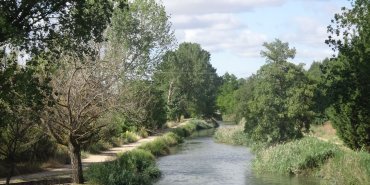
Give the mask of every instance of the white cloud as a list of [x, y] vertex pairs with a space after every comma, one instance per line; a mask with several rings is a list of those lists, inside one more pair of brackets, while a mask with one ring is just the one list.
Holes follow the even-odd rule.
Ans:
[[193, 14], [191, 15], [198, 14], [223, 13], [229, 13], [233, 12], [234, 13], [250, 11], [256, 8], [261, 7], [271, 6], [275, 6], [283, 4], [284, 0], [211, 0], [213, 1], [205, 0], [163, 0], [163, 2], [169, 12], [176, 12], [176, 14], [188, 14], [186, 15]]
[[259, 51], [263, 42], [268, 38], [263, 34], [254, 32], [248, 29], [246, 25], [242, 24], [240, 20], [233, 14], [208, 14], [206, 15], [184, 16], [175, 16], [172, 21], [177, 29], [176, 31], [179, 41], [194, 42], [199, 43], [206, 49], [212, 52], [226, 51], [234, 53], [240, 56], [259, 56]]

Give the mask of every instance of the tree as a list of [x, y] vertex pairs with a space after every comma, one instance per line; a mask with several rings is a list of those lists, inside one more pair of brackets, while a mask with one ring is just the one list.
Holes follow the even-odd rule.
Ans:
[[324, 67], [325, 74], [323, 83], [326, 87], [327, 95], [330, 99], [330, 106], [327, 113], [335, 128], [339, 136], [344, 142], [348, 146], [353, 149], [365, 149], [370, 152], [370, 98], [370, 83], [368, 79], [370, 79], [370, 34], [370, 16], [369, 12], [370, 8], [370, 2], [365, 0], [356, 0], [352, 2], [353, 7], [350, 9], [343, 8], [341, 14], [336, 14], [332, 22], [333, 24], [328, 27], [328, 31], [331, 35], [326, 42], [333, 50], [338, 51], [338, 55]]
[[270, 43], [264, 42], [263, 45], [267, 50], [262, 50], [260, 54], [261, 54], [262, 57], [265, 57], [267, 62], [277, 62], [275, 63], [283, 62], [288, 61], [286, 60], [290, 58], [292, 59], [294, 58], [296, 53], [296, 49], [294, 48], [289, 48], [289, 43], [284, 43], [280, 40], [279, 39], [275, 39], [275, 41]]
[[[304, 129], [308, 130], [312, 115], [311, 108], [313, 93], [313, 89], [301, 66], [297, 66], [286, 61], [287, 57], [295, 57], [291, 53], [287, 43], [282, 45], [281, 41], [277, 40], [273, 43], [265, 44], [267, 50], [260, 53], [267, 58], [268, 63], [262, 67], [253, 78], [253, 87], [252, 96], [247, 104], [247, 111], [246, 117], [245, 132], [254, 140], [262, 142], [274, 143], [283, 142], [288, 140], [302, 137], [302, 132]], [[270, 46], [279, 46], [284, 48], [274, 48], [271, 50]], [[273, 57], [267, 56], [263, 53], [270, 53]]]
[[40, 82], [40, 78], [34, 75], [34, 69], [29, 66], [19, 66], [16, 61], [16, 54], [12, 53], [0, 59], [2, 61], [6, 60], [6, 66], [0, 69], [0, 94], [0, 160], [4, 160], [6, 165], [9, 170], [7, 175], [6, 184], [10, 184], [10, 179], [15, 170], [16, 162], [22, 161], [21, 154], [26, 151], [29, 151], [32, 145], [40, 139], [38, 134], [39, 126], [39, 119], [44, 106], [43, 99], [48, 90], [44, 83]]
[[[80, 1], [70, 0], [51, 1], [43, 0], [20, 0], [18, 1], [1, 1], [0, 6], [0, 33], [0, 46], [11, 44], [25, 49], [29, 51], [37, 52], [42, 51], [46, 48], [52, 49], [51, 45], [53, 45], [56, 39], [62, 42], [65, 38], [69, 38], [65, 41], [75, 40], [78, 44], [87, 43], [92, 40], [99, 42], [103, 40], [102, 34], [110, 21], [113, 5], [113, 1], [98, 0], [96, 1], [78, 0]], [[70, 47], [72, 43], [66, 43], [66, 47]], [[124, 5], [124, 1], [120, 1], [120, 6]], [[78, 48], [69, 48], [73, 50]]]
[[238, 80], [235, 75], [226, 73], [221, 77], [222, 79], [222, 84], [219, 88], [216, 102], [222, 114], [229, 115], [234, 114], [235, 112], [236, 105], [237, 103], [235, 97], [235, 92], [239, 89], [241, 84]]
[[163, 52], [172, 42], [171, 31], [168, 22], [168, 18], [164, 11], [164, 7], [152, 1], [140, 0], [129, 4], [129, 10], [124, 10], [119, 7], [115, 8], [113, 13], [112, 22], [107, 32], [107, 42], [102, 43], [90, 42], [93, 55], [85, 55], [81, 56], [79, 52], [75, 52], [61, 48], [61, 56], [51, 70], [52, 79], [50, 83], [53, 90], [50, 100], [56, 104], [48, 108], [43, 117], [44, 123], [53, 137], [61, 144], [68, 146], [72, 165], [72, 181], [75, 183], [84, 183], [81, 160], [81, 148], [85, 143], [89, 143], [94, 135], [97, 135], [100, 129], [107, 126], [107, 122], [99, 122], [98, 119], [111, 111], [123, 111], [128, 114], [124, 109], [129, 104], [121, 104], [120, 98], [132, 89], [128, 86], [137, 80], [141, 80], [146, 79], [158, 62], [161, 54], [156, 52]]
[[156, 83], [161, 89], [165, 93], [165, 97], [167, 101], [168, 111], [169, 118], [175, 120], [175, 119], [179, 120], [182, 115], [186, 117], [195, 116], [195, 117], [200, 116], [210, 117], [214, 112], [216, 107], [215, 104], [216, 96], [219, 80], [215, 70], [210, 63], [210, 54], [201, 48], [199, 44], [187, 43], [182, 43], [176, 51], [171, 51], [166, 54], [163, 62], [159, 67], [158, 71], [154, 77]]
[[127, 87], [124, 94], [120, 100], [124, 106], [123, 106], [121, 111], [125, 118], [127, 122], [130, 122], [130, 124], [138, 127], [145, 128], [151, 131], [162, 127], [165, 123], [167, 119], [166, 118], [165, 101], [163, 97], [163, 93], [156, 88], [151, 81], [142, 80], [140, 81], [132, 81]]

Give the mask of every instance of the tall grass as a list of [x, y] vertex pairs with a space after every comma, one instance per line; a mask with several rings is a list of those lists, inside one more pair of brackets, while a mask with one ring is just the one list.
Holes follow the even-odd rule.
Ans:
[[300, 140], [293, 141], [288, 143], [270, 147], [264, 150], [259, 151], [253, 165], [255, 171], [260, 172], [267, 172], [281, 174], [302, 174], [309, 173], [309, 171], [319, 167], [323, 165], [327, 160], [331, 158], [340, 151], [339, 147], [335, 145], [317, 139], [315, 138], [307, 137]]
[[139, 136], [133, 132], [129, 131], [125, 131], [127, 132], [122, 133], [121, 137], [124, 144], [133, 143], [139, 140]]
[[193, 132], [197, 130], [213, 128], [213, 125], [201, 120], [189, 120], [180, 126], [176, 128], [171, 129], [170, 132], [167, 133], [157, 138], [153, 141], [146, 143], [142, 144], [139, 148], [145, 150], [150, 151], [153, 155], [158, 156], [168, 155], [170, 151], [170, 147], [178, 144], [182, 142], [184, 138], [190, 136]]
[[216, 142], [234, 145], [246, 146], [252, 149], [253, 152], [256, 152], [266, 147], [268, 145], [265, 143], [256, 142], [252, 140], [248, 137], [248, 136], [244, 131], [244, 123], [240, 123], [240, 124], [233, 126], [224, 127], [218, 128], [213, 137], [216, 141]]
[[253, 163], [253, 169], [258, 173], [272, 173], [286, 175], [304, 175], [320, 177], [324, 179], [323, 184], [350, 185], [366, 185], [370, 184], [370, 154], [365, 152], [356, 152], [328, 142], [311, 137], [305, 137], [305, 138], [287, 143], [278, 145], [259, 151], [256, 158]]
[[122, 154], [114, 161], [91, 165], [86, 172], [86, 177], [90, 184], [105, 185], [147, 185], [151, 184], [156, 179], [160, 177], [160, 172], [156, 165], [155, 158], [150, 152], [138, 149], [136, 149]]
[[327, 184], [346, 185], [344, 184], [355, 185], [370, 185], [370, 154], [366, 152], [356, 152], [348, 150], [344, 150], [337, 153], [334, 158], [331, 158], [320, 170], [318, 174], [326, 180], [325, 183]]
[[170, 147], [182, 142], [184, 140], [179, 136], [174, 133], [170, 132], [164, 135], [157, 138], [150, 142], [145, 143], [138, 147], [141, 149], [146, 150], [152, 153], [153, 155], [158, 156], [168, 155], [170, 151]]

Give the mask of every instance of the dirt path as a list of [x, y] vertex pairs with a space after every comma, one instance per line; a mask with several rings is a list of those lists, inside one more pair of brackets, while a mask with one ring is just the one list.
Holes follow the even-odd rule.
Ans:
[[[118, 153], [126, 152], [134, 149], [141, 145], [143, 143], [151, 141], [160, 136], [150, 136], [150, 137], [142, 139], [134, 143], [128, 144], [123, 145], [119, 147], [115, 147], [110, 149], [106, 151], [104, 151], [99, 154], [92, 154], [90, 155], [86, 158], [82, 160], [82, 161], [84, 168], [93, 163], [97, 163], [107, 161], [111, 161], [115, 159]], [[33, 181], [37, 181], [45, 179], [66, 178], [70, 177], [71, 167], [70, 165], [66, 165], [60, 168], [54, 168], [46, 169], [46, 171], [30, 174], [16, 176], [12, 177], [11, 183], [29, 182]], [[0, 179], [0, 184], [5, 184], [5, 179]]]

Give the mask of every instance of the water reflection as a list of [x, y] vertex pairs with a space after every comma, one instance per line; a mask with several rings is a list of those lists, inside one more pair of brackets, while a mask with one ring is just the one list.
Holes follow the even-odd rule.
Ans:
[[254, 157], [252, 153], [246, 148], [215, 143], [210, 136], [213, 134], [214, 130], [206, 130], [195, 134], [183, 144], [173, 149], [173, 154], [168, 156], [163, 157], [158, 160], [159, 167], [163, 173], [163, 178], [155, 185], [314, 185], [320, 183], [314, 179], [304, 178], [294, 178], [281, 176], [263, 175], [256, 175], [251, 170], [251, 163]]

